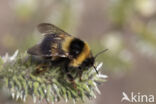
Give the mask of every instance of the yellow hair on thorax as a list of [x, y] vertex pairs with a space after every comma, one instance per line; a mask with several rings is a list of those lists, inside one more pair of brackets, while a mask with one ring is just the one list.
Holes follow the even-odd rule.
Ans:
[[70, 66], [75, 67], [77, 67], [82, 64], [82, 63], [86, 58], [90, 56], [90, 49], [87, 43], [86, 42], [82, 51], [77, 58], [72, 60], [70, 64]]
[[68, 37], [65, 37], [63, 42], [62, 43], [62, 48], [65, 52], [69, 52], [69, 48], [70, 44], [73, 39], [74, 38], [70, 36], [66, 36]]

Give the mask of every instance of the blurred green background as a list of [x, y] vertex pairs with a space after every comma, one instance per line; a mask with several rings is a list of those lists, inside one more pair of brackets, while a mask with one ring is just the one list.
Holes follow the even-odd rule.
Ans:
[[[8, 52], [11, 54], [17, 49], [23, 52], [25, 52], [28, 48], [32, 46], [42, 39], [42, 35], [37, 31], [36, 26], [40, 23], [44, 22], [48, 22], [54, 24], [63, 29], [69, 33], [84, 40], [88, 42], [94, 54], [104, 49], [108, 48], [110, 50], [98, 57], [97, 62], [103, 62], [103, 73], [109, 76], [107, 82], [100, 86], [101, 95], [97, 95], [97, 99], [85, 102], [85, 104], [122, 104], [121, 100], [122, 96], [122, 92], [126, 92], [128, 94], [132, 93], [130, 92], [145, 94], [147, 95], [152, 94], [156, 96], [156, 29], [156, 0], [0, 0], [0, 54], [1, 56]], [[17, 104], [14, 102], [3, 94], [1, 92], [0, 97], [0, 104]], [[25, 103], [27, 104], [31, 104], [33, 100], [30, 100]], [[61, 102], [57, 104], [64, 104], [64, 102]], [[125, 102], [124, 102], [124, 104], [129, 104]]]

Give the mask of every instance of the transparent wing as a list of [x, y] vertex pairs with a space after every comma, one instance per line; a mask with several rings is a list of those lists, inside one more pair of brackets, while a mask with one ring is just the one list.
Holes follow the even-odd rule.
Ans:
[[39, 32], [42, 33], [47, 33], [56, 34], [60, 34], [69, 35], [70, 37], [70, 35], [61, 29], [54, 25], [49, 23], [42, 23], [37, 26], [39, 27], [37, 27]]
[[68, 53], [62, 50], [60, 46], [62, 41], [67, 37], [72, 36], [70, 35], [69, 34], [65, 32], [61, 29], [52, 24], [46, 23], [42, 23], [40, 24], [39, 24], [37, 28], [38, 28], [39, 32], [43, 33], [45, 34], [44, 38], [41, 43], [36, 45], [29, 49], [28, 48], [28, 52], [27, 50], [28, 54], [32, 55], [41, 56], [50, 57], [54, 56], [63, 57], [68, 57], [69, 55]]

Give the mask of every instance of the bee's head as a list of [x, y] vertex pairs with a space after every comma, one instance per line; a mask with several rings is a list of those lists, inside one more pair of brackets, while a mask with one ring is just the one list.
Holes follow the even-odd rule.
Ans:
[[87, 58], [83, 61], [82, 66], [87, 67], [92, 67], [93, 66], [95, 61], [94, 57], [90, 57], [88, 58]]
[[81, 65], [81, 67], [89, 67], [87, 68], [92, 67], [93, 67], [97, 73], [98, 73], [98, 72], [94, 64], [95, 62], [96, 57], [102, 53], [108, 50], [109, 49], [106, 49], [98, 53], [94, 56], [91, 55], [91, 57], [85, 59]]

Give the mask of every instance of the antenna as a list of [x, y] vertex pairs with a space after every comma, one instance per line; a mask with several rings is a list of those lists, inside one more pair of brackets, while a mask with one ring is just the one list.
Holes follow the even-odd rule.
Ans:
[[99, 74], [98, 71], [94, 65], [93, 66], [93, 67], [95, 70], [97, 74]]
[[109, 49], [104, 49], [106, 50], [103, 50], [96, 54], [94, 57], [95, 58], [101, 54], [107, 51]]

